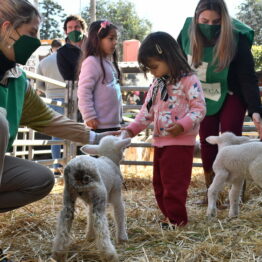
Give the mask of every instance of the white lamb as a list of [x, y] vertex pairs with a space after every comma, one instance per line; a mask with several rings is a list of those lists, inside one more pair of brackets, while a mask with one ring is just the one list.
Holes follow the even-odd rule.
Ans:
[[131, 140], [130, 138], [123, 139], [115, 136], [106, 136], [101, 139], [99, 145], [85, 145], [80, 149], [85, 153], [101, 155], [97, 158], [91, 156], [85, 155], [78, 156], [70, 161], [66, 166], [64, 174], [65, 179], [64, 200], [64, 207], [60, 214], [57, 226], [57, 231], [53, 246], [53, 258], [59, 262], [66, 261], [67, 253], [70, 243], [70, 231], [74, 215], [74, 208], [76, 200], [78, 197], [84, 201], [90, 207], [89, 212], [89, 223], [87, 235], [88, 240], [95, 240], [97, 248], [101, 256], [102, 261], [113, 262], [119, 261], [116, 250], [111, 241], [106, 214], [106, 206], [108, 202], [112, 204], [114, 211], [114, 215], [116, 226], [116, 237], [118, 242], [124, 241], [128, 240], [126, 229], [124, 205], [121, 194], [122, 184], [123, 180], [119, 165], [120, 160], [122, 159], [124, 148], [130, 144]]
[[206, 140], [211, 144], [218, 144], [218, 153], [213, 165], [213, 169], [215, 173], [215, 177], [211, 185], [208, 190], [208, 203], [207, 216], [209, 217], [216, 216], [216, 203], [217, 197], [225, 182], [232, 184], [229, 194], [230, 207], [229, 212], [229, 217], [234, 217], [238, 215], [239, 211], [239, 203], [241, 191], [245, 178], [251, 177], [255, 183], [262, 187], [262, 142], [256, 139], [252, 139], [242, 136], [236, 136], [232, 133], [226, 132], [218, 136], [209, 136]]

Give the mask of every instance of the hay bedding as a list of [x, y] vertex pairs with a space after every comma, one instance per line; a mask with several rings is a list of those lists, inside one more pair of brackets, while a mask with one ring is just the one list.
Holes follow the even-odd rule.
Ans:
[[[162, 218], [155, 202], [150, 179], [151, 167], [129, 167], [129, 174], [124, 174], [128, 191], [123, 190], [126, 203], [127, 221], [128, 225], [129, 241], [125, 244], [116, 246], [121, 261], [130, 262], [198, 262], [203, 261], [262, 262], [262, 191], [252, 184], [248, 184], [247, 193], [248, 201], [241, 205], [239, 218], [231, 219], [227, 218], [228, 209], [218, 211], [218, 218], [208, 221], [205, 216], [206, 208], [197, 206], [193, 203], [203, 195], [204, 184], [202, 178], [200, 169], [195, 168], [191, 185], [189, 190], [188, 207], [190, 222], [186, 227], [168, 231], [160, 228], [158, 221]], [[9, 212], [0, 216], [0, 247], [4, 248], [14, 262], [46, 262], [53, 261], [50, 257], [52, 242], [55, 232], [56, 219], [61, 207], [63, 186], [57, 184], [50, 195], [42, 200], [15, 211]], [[76, 214], [72, 230], [73, 242], [71, 246], [68, 260], [73, 262], [88, 261], [93, 262], [100, 261], [94, 245], [85, 240], [86, 215], [80, 200], [77, 204]], [[114, 227], [110, 219], [110, 230]]]

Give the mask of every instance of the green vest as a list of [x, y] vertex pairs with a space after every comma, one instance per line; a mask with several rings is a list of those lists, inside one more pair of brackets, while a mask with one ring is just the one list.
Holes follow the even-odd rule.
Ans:
[[9, 123], [9, 134], [10, 134], [8, 146], [7, 150], [8, 152], [11, 148], [14, 140], [15, 140], [18, 130], [22, 114], [23, 107], [24, 103], [25, 95], [27, 87], [27, 82], [25, 73], [23, 72], [21, 76], [18, 78], [10, 78], [9, 77], [7, 86], [4, 86], [0, 84], [0, 107], [2, 107], [6, 109], [7, 113], [7, 119]]
[[[196, 69], [195, 69], [201, 82], [203, 91], [204, 91], [207, 110], [206, 116], [213, 115], [217, 113], [221, 108], [224, 102], [228, 92], [228, 67], [219, 72], [215, 72], [216, 65], [212, 64], [213, 59], [214, 47], [207, 47], [203, 49], [202, 64]], [[181, 32], [182, 36], [182, 46], [183, 50], [187, 55], [189, 63], [191, 65], [192, 57], [190, 47], [189, 31], [192, 23], [192, 18], [187, 18]], [[254, 31], [246, 25], [235, 19], [233, 19], [233, 28], [237, 42], [240, 33], [246, 35], [249, 40], [251, 45], [253, 41], [254, 35]]]

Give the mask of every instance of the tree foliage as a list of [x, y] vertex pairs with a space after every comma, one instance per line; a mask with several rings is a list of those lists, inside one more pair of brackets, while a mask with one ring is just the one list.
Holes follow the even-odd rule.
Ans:
[[[120, 37], [119, 41], [121, 42], [125, 40], [132, 39], [137, 39], [142, 41], [147, 34], [151, 32], [152, 25], [150, 21], [146, 19], [140, 18], [136, 12], [134, 4], [128, 1], [120, 0], [109, 1], [105, 0], [96, 0], [96, 19], [98, 20], [102, 19], [106, 19], [110, 21], [118, 27], [120, 31]], [[87, 24], [90, 24], [89, 5], [82, 12], [81, 16], [86, 20]]]
[[64, 20], [66, 15], [63, 8], [59, 4], [52, 0], [43, 0], [43, 1], [39, 3], [40, 7], [40, 11], [42, 16], [42, 21], [40, 31], [40, 38], [43, 39], [47, 39], [62, 38], [61, 25], [61, 24]]
[[245, 0], [240, 4], [238, 8], [239, 10], [236, 17], [241, 21], [245, 23], [251, 27], [255, 32], [254, 44], [257, 45], [262, 45], [262, 1], [260, 0]]
[[255, 66], [255, 70], [258, 71], [262, 71], [262, 46], [252, 46], [252, 53], [254, 58]]

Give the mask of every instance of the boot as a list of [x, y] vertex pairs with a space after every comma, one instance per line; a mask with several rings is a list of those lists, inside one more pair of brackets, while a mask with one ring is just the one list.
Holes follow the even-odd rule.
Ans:
[[[197, 205], [204, 205], [204, 206], [208, 205], [208, 189], [209, 187], [212, 183], [215, 176], [215, 174], [213, 170], [209, 171], [204, 171], [205, 179], [206, 188], [207, 188], [205, 195], [202, 200], [198, 201]], [[216, 204], [218, 209], [222, 210], [227, 208], [227, 205], [223, 202], [225, 202], [225, 198], [221, 192], [220, 192], [218, 196], [218, 198]]]
[[201, 205], [206, 206], [208, 203], [208, 198], [207, 194], [209, 186], [212, 184], [213, 179], [215, 175], [213, 171], [213, 170], [209, 171], [204, 171], [205, 181], [206, 187], [207, 189], [203, 198], [196, 202], [197, 205]]

